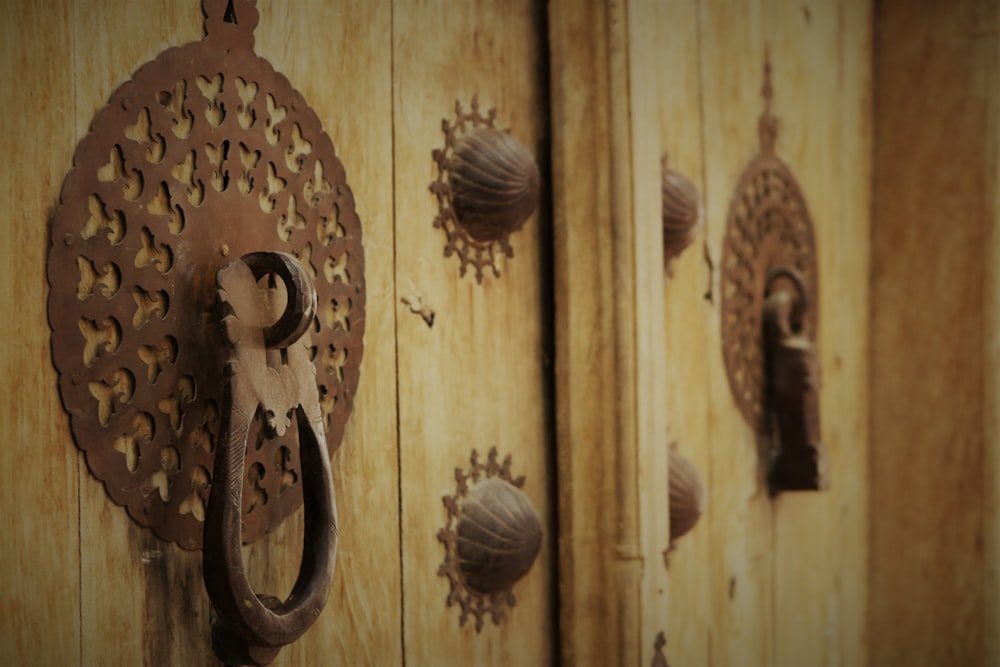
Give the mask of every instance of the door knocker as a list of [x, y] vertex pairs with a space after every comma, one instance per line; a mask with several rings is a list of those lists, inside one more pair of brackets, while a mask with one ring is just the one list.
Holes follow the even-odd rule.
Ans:
[[760, 153], [746, 166], [731, 200], [723, 247], [721, 324], [724, 361], [734, 401], [751, 427], [760, 435], [774, 435], [774, 450], [768, 460], [768, 484], [772, 493], [788, 490], [820, 490], [828, 486], [825, 450], [820, 440], [818, 399], [819, 367], [815, 339], [818, 326], [818, 271], [813, 227], [805, 199], [791, 171], [776, 155], [777, 120], [769, 112], [772, 95], [770, 60], [765, 58], [763, 91], [765, 109], [759, 120]]
[[538, 207], [540, 182], [539, 170], [530, 152], [507, 131], [495, 128], [496, 109], [491, 109], [485, 116], [480, 113], [478, 102], [474, 96], [469, 112], [463, 111], [461, 103], [456, 102], [454, 123], [445, 118], [441, 123], [445, 138], [445, 147], [432, 151], [439, 175], [429, 188], [438, 200], [439, 212], [434, 221], [434, 227], [443, 229], [447, 237], [444, 253], [446, 258], [456, 253], [460, 261], [460, 275], [464, 276], [470, 264], [474, 269], [477, 282], [482, 283], [485, 267], [490, 267], [495, 277], [501, 276], [496, 261], [502, 256], [513, 257], [514, 252], [510, 242], [510, 235], [521, 229]]
[[[137, 523], [187, 550], [203, 549], [205, 581], [218, 622], [213, 627], [213, 646], [221, 659], [263, 665], [309, 627], [324, 604], [333, 575], [337, 519], [328, 457], [339, 446], [358, 384], [365, 322], [364, 262], [360, 224], [343, 167], [315, 112], [281, 74], [253, 51], [258, 12], [254, 0], [203, 0], [205, 39], [163, 52], [114, 92], [78, 146], [53, 218], [47, 269], [53, 358], [74, 439], [94, 476]], [[260, 538], [305, 503], [306, 533], [298, 582], [287, 602], [252, 593], [246, 581], [240, 547]]]

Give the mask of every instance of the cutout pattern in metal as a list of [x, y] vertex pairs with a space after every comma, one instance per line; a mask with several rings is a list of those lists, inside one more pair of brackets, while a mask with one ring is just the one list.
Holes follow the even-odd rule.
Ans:
[[508, 455], [500, 464], [496, 447], [490, 449], [486, 463], [481, 462], [477, 451], [472, 450], [469, 469], [455, 468], [456, 494], [442, 497], [448, 515], [447, 524], [438, 533], [438, 538], [445, 546], [445, 559], [439, 568], [438, 575], [449, 579], [450, 585], [447, 606], [459, 604], [461, 611], [459, 622], [463, 626], [470, 616], [474, 617], [477, 632], [481, 631], [487, 614], [497, 626], [504, 618], [506, 608], [515, 606], [516, 600], [512, 588], [530, 569], [540, 550], [543, 537], [541, 519], [529, 499], [520, 489], [525, 481], [524, 476], [513, 477], [511, 471], [512, 458]]
[[[770, 112], [772, 93], [770, 60], [766, 58], [763, 94], [765, 109], [759, 121], [760, 152], [744, 170], [731, 200], [725, 233], [721, 273], [722, 303], [721, 324], [724, 362], [734, 400], [747, 421], [756, 432], [762, 434], [770, 432], [765, 393], [765, 367], [762, 318], [768, 271], [772, 267], [793, 267], [803, 278], [810, 303], [817, 304], [817, 284], [816, 253], [812, 222], [803, 194], [791, 171], [776, 155], [777, 120]], [[807, 311], [803, 323], [805, 336], [815, 338], [818, 308], [814, 307]]]
[[[258, 12], [253, 0], [203, 0], [206, 37], [201, 41], [164, 51], [112, 94], [77, 149], [53, 219], [48, 263], [49, 317], [60, 390], [77, 446], [85, 452], [89, 469], [138, 523], [187, 549], [199, 549], [219, 425], [226, 343], [217, 325], [215, 276], [221, 267], [250, 252], [273, 249], [295, 255], [312, 275], [318, 296], [318, 311], [309, 333], [330, 450], [339, 445], [358, 383], [365, 318], [364, 262], [359, 221], [343, 167], [316, 114], [283, 75], [252, 51]], [[296, 430], [270, 439], [255, 418], [249, 442], [244, 490], [244, 540], [252, 543], [302, 504]]]

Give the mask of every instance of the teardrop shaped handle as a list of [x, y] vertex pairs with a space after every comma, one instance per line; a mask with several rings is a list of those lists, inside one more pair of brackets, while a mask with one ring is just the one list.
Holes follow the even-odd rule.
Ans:
[[823, 490], [829, 486], [825, 448], [821, 440], [818, 392], [820, 383], [818, 357], [816, 347], [803, 330], [808, 293], [801, 275], [793, 269], [780, 267], [768, 273], [768, 293], [764, 305], [764, 338], [767, 367], [768, 397], [779, 447], [777, 456], [771, 463], [768, 478], [771, 493], [793, 490]]
[[[218, 273], [219, 296], [224, 309], [223, 324], [232, 347], [226, 367], [221, 424], [221, 436], [215, 457], [215, 475], [206, 512], [203, 560], [203, 577], [217, 620], [213, 629], [213, 647], [218, 657], [228, 663], [264, 665], [272, 661], [281, 647], [296, 640], [311, 626], [324, 606], [332, 583], [337, 539], [337, 513], [324, 427], [315, 380], [315, 369], [308, 355], [309, 336], [303, 335], [314, 317], [317, 296], [307, 273], [293, 256], [282, 253], [253, 253], [229, 265]], [[265, 420], [265, 430], [280, 434], [290, 426], [290, 414], [294, 412], [298, 430], [303, 488], [305, 533], [299, 574], [289, 598], [284, 601], [254, 593], [247, 577], [242, 551], [242, 502], [245, 458], [250, 425], [259, 409]], [[274, 299], [258, 287], [258, 280], [269, 274], [279, 277], [287, 294], [287, 305], [274, 323]]]

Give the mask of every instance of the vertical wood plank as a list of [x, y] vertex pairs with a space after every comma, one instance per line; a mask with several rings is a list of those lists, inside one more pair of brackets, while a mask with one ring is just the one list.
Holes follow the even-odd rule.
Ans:
[[[708, 444], [713, 448], [708, 476], [709, 537], [713, 577], [710, 583], [712, 600], [711, 657], [712, 664], [772, 665], [774, 661], [773, 635], [773, 531], [771, 502], [767, 495], [756, 437], [734, 405], [723, 363], [718, 304], [711, 310], [711, 323], [706, 335], [707, 357]], [[716, 302], [720, 300], [719, 277], [726, 219], [732, 193], [744, 168], [758, 151], [757, 121], [763, 108], [761, 91], [768, 18], [763, 2], [748, 0], [724, 6], [706, 2], [700, 4], [702, 119], [705, 172], [705, 213], [708, 221], [706, 236], [714, 266], [713, 291]]]
[[[705, 235], [724, 223], [720, 219], [706, 219], [702, 233], [662, 274], [665, 296], [663, 345], [667, 360], [665, 413], [667, 419], [666, 442], [696, 467], [707, 487], [711, 487], [711, 457], [720, 445], [709, 440], [707, 387], [708, 359], [720, 351], [709, 343], [715, 331], [711, 313], [715, 305], [711, 282], [712, 277], [704, 256]], [[647, 66], [656, 71], [661, 150], [668, 156], [668, 166], [692, 179], [704, 200], [705, 165], [702, 152], [703, 135], [701, 105], [699, 10], [697, 0], [657, 4], [656, 18], [645, 28], [656, 35], [656, 56]], [[710, 502], [696, 527], [678, 541], [669, 555], [669, 566], [663, 565], [662, 559], [651, 561], [650, 567], [667, 567], [669, 582], [669, 619], [664, 652], [671, 664], [711, 665], [712, 620], [712, 579], [710, 540], [714, 509]]]
[[837, 455], [832, 461], [836, 484], [832, 489], [835, 498], [832, 510], [839, 561], [838, 571], [829, 584], [838, 590], [839, 598], [835, 612], [839, 659], [829, 662], [845, 666], [869, 664], [868, 602], [870, 514], [876, 506], [870, 503], [870, 450], [878, 444], [871, 437], [871, 363], [872, 255], [871, 242], [874, 220], [872, 214], [874, 143], [873, 9], [870, 0], [846, 0], [841, 3], [839, 23], [841, 141], [836, 179], [840, 190], [841, 214], [823, 233], [824, 244], [832, 247], [831, 259], [825, 260], [832, 278], [824, 280], [824, 302], [832, 304], [828, 315], [823, 315], [823, 363], [828, 385], [824, 435]]
[[[637, 147], [644, 134], [636, 135], [630, 76], [642, 81], [647, 74], [628, 59], [641, 56], [648, 46], [640, 43], [630, 52], [631, 10], [640, 21], [648, 6], [567, 1], [549, 5], [552, 86], [555, 281], [556, 303], [556, 380], [560, 530], [560, 609], [563, 663], [570, 664], [639, 664], [653, 637], [643, 638], [644, 555], [654, 549], [643, 537], [641, 506], [655, 503], [641, 476], [640, 454], [663, 444], [656, 411], [662, 404], [662, 347], [655, 343], [662, 313], [661, 263], [654, 257], [661, 238], [654, 205], [656, 148]], [[638, 165], [652, 166], [636, 181], [632, 180]], [[639, 319], [650, 329], [637, 332]], [[652, 114], [638, 126], [654, 121]]]
[[0, 488], [2, 548], [0, 554], [0, 641], [6, 661], [22, 665], [80, 664], [79, 600], [80, 596], [77, 460], [56, 388], [56, 374], [52, 366], [46, 310], [45, 262], [48, 246], [48, 220], [53, 211], [61, 179], [73, 150], [72, 10], [62, 2], [6, 2], [0, 10], [0, 95], [6, 112], [0, 137], [0, 150], [5, 157], [0, 196], [7, 206], [7, 218], [0, 228], [0, 374], [6, 385], [0, 397], [0, 430], [6, 438], [0, 453], [0, 464], [8, 479]]
[[670, 615], [668, 579], [663, 557], [669, 541], [668, 483], [668, 386], [671, 382], [664, 342], [667, 330], [664, 315], [664, 275], [660, 160], [662, 151], [660, 132], [660, 99], [661, 71], [658, 46], [665, 41], [656, 31], [661, 22], [659, 3], [641, 1], [628, 4], [628, 98], [618, 101], [623, 110], [615, 124], [624, 124], [628, 130], [632, 205], [635, 301], [633, 305], [635, 338], [635, 475], [638, 492], [637, 500], [639, 549], [643, 564], [640, 586], [641, 665], [653, 661], [655, 637], [668, 630]]
[[[865, 339], [868, 329], [868, 202], [864, 181], [859, 189], [854, 177], [869, 174], [870, 146], [865, 124], [849, 123], [845, 113], [850, 103], [864, 109], [865, 89], [853, 80], [866, 75], [863, 69], [845, 67], [848, 50], [844, 35], [847, 3], [803, 3], [778, 0], [769, 7], [772, 25], [770, 41], [775, 97], [772, 109], [779, 120], [778, 153], [797, 177], [812, 215], [818, 255], [820, 328], [818, 335], [822, 381], [820, 400], [822, 435], [830, 464], [831, 486], [825, 492], [783, 493], [774, 501], [775, 571], [774, 665], [845, 665], [844, 654], [864, 638], [857, 626], [849, 637], [839, 627], [847, 618], [864, 617], [864, 601], [856, 592], [865, 584], [866, 574], [853, 554], [864, 552], [867, 530], [864, 511], [864, 476], [867, 439], [867, 367]], [[862, 38], [866, 27], [863, 22], [854, 27]], [[845, 587], [856, 595], [846, 598]], [[842, 101], [831, 105], [831, 97]]]
[[[446, 235], [431, 225], [439, 209], [429, 187], [438, 174], [431, 151], [444, 147], [443, 118], [454, 122], [456, 101], [468, 112], [474, 95], [483, 113], [496, 107], [498, 127], [506, 128], [542, 162], [543, 190], [547, 192], [547, 100], [545, 80], [543, 7], [531, 1], [446, 3], [396, 0], [393, 10], [393, 96], [395, 174], [397, 327], [405, 661], [413, 665], [523, 665], [551, 663], [555, 644], [552, 551], [556, 533], [551, 515], [550, 459], [549, 302], [547, 282], [549, 221], [545, 206], [511, 240], [516, 256], [501, 262], [499, 279], [488, 273], [479, 285], [472, 271], [460, 278], [458, 257], [444, 257]], [[437, 574], [446, 552], [436, 535], [448, 519], [442, 497], [456, 493], [455, 468], [467, 469], [473, 448], [484, 459], [494, 445], [502, 456], [512, 455], [514, 473], [527, 476], [523, 490], [543, 517], [545, 541], [533, 568], [513, 587], [517, 602], [498, 626], [487, 617], [479, 634], [472, 618], [460, 628], [458, 606], [446, 607], [450, 582]], [[400, 300], [423, 304], [435, 313], [432, 327]]]
[[875, 193], [875, 221], [873, 243], [871, 508], [871, 573], [870, 614], [871, 660], [873, 664], [984, 664], [985, 636], [996, 632], [982, 621], [996, 600], [988, 597], [985, 577], [983, 521], [995, 511], [984, 507], [985, 421], [986, 341], [989, 331], [985, 307], [989, 234], [995, 217], [997, 137], [996, 131], [997, 9], [994, 3], [927, 1], [915, 4], [891, 1], [878, 4]]
[[[261, 15], [257, 33], [257, 52], [287, 76], [317, 113], [345, 168], [363, 227], [366, 294], [365, 346], [357, 397], [341, 446], [332, 462], [339, 514], [339, 537], [335, 580], [325, 609], [312, 628], [297, 642], [285, 648], [274, 665], [341, 664], [398, 665], [402, 663], [398, 464], [395, 379], [395, 312], [393, 257], [391, 66], [391, 2], [358, 0], [299, 0], [295, 2], [259, 3]], [[297, 573], [302, 536], [301, 511], [276, 532], [251, 546], [248, 562], [268, 588], [288, 595]]]

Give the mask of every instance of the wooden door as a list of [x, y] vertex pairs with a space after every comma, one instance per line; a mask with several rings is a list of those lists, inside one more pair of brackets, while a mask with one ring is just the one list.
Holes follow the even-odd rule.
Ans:
[[[317, 112], [345, 167], [363, 225], [368, 299], [361, 383], [342, 446], [332, 461], [341, 519], [337, 574], [326, 610], [303, 639], [283, 650], [275, 664], [646, 665], [662, 650], [672, 664], [766, 665], [865, 664], [868, 566], [868, 339], [872, 56], [870, 3], [860, 0], [806, 3], [777, 0], [599, 3], [583, 0], [443, 3], [418, 0], [261, 0], [255, 50], [288, 78]], [[217, 664], [208, 643], [209, 606], [201, 580], [200, 555], [159, 541], [111, 503], [74, 447], [56, 388], [45, 310], [47, 225], [78, 141], [114, 89], [165, 48], [201, 39], [199, 3], [139, 1], [48, 3], [8, 0], [2, 13], [4, 195], [10, 215], [0, 232], [0, 375], [9, 385], [0, 395], [0, 465], [14, 481], [1, 485], [0, 647], [20, 664]], [[732, 403], [720, 354], [719, 275], [726, 211], [739, 175], [756, 151], [765, 52], [770, 52], [779, 153], [799, 180], [812, 214], [819, 251], [823, 437], [830, 453], [832, 488], [825, 493], [766, 497], [756, 439]], [[474, 102], [536, 154], [544, 183], [540, 211], [511, 240], [514, 252], [479, 282], [445, 254], [446, 234], [432, 224], [439, 208], [430, 187], [439, 174], [431, 152], [445, 144], [441, 124]], [[546, 533], [541, 552], [498, 625], [487, 615], [480, 630], [452, 604], [439, 533], [449, 519], [443, 498], [456, 492], [456, 474], [495, 448], [540, 513]], [[701, 188], [704, 235], [665, 273], [661, 253], [659, 177], [661, 156]], [[671, 442], [701, 470], [709, 490], [707, 513], [666, 562], [668, 447]], [[291, 590], [303, 528], [295, 517], [246, 551], [254, 587], [280, 595]]]
[[[499, 277], [487, 266], [479, 283], [474, 265], [463, 265], [461, 253], [445, 253], [449, 235], [431, 226], [440, 209], [428, 188], [439, 174], [431, 151], [446, 148], [442, 123], [456, 124], [461, 114], [496, 112], [495, 126], [509, 131], [545, 164], [548, 150], [544, 7], [530, 0], [510, 2], [393, 3], [393, 87], [396, 344], [399, 402], [399, 450], [404, 652], [408, 665], [474, 664], [479, 665], [549, 664], [557, 644], [554, 629], [554, 539], [549, 509], [552, 503], [551, 360], [549, 221], [545, 208], [510, 239], [514, 256], [496, 258]], [[462, 591], [453, 607], [445, 609], [450, 580], [437, 574], [445, 558], [438, 531], [447, 525], [444, 498], [456, 495], [456, 473], [469, 474], [473, 451], [484, 464], [494, 448], [500, 462], [510, 455], [512, 476], [526, 478], [522, 490], [545, 519], [545, 544], [529, 575], [514, 587], [515, 605], [482, 598], [505, 619], [495, 624], [490, 610], [479, 620], [471, 613], [460, 627]]]
[[[549, 226], [545, 206], [512, 241], [517, 257], [499, 263], [502, 277], [461, 277], [455, 257], [444, 257], [445, 235], [433, 226], [438, 204], [429, 187], [437, 174], [432, 152], [443, 145], [442, 119], [453, 117], [456, 103], [497, 109], [497, 120], [545, 163], [547, 120], [542, 10], [533, 3], [468, 3], [302, 1], [261, 3], [254, 51], [290, 80], [318, 115], [347, 172], [363, 227], [367, 296], [365, 348], [359, 389], [341, 448], [332, 460], [340, 517], [336, 577], [326, 610], [301, 640], [283, 650], [274, 664], [543, 664], [551, 659], [555, 638], [551, 506], [550, 290], [546, 277]], [[45, 314], [47, 227], [76, 146], [113, 90], [164, 49], [202, 39], [200, 2], [81, 2], [67, 3], [8, 2], [3, 5], [3, 99], [11, 108], [0, 143], [8, 156], [24, 156], [4, 166], [4, 198], [12, 207], [9, 223], [2, 225], [2, 377], [18, 379], [3, 395], [0, 421], [12, 444], [3, 449], [2, 464], [25, 471], [2, 495], [10, 509], [2, 523], [0, 647], [19, 664], [217, 664], [209, 647], [209, 603], [201, 579], [201, 555], [161, 542], [111, 502], [76, 450], [59, 400]], [[469, 466], [473, 449], [485, 460], [491, 448], [506, 456], [545, 525], [544, 548], [500, 624], [459, 623], [459, 607], [448, 607], [449, 580], [437, 574], [446, 552], [436, 535], [449, 518], [442, 497], [455, 493], [455, 469]], [[300, 512], [245, 551], [251, 581], [257, 591], [287, 596], [295, 579], [303, 529]], [[418, 297], [435, 312], [433, 328], [409, 309]]]

